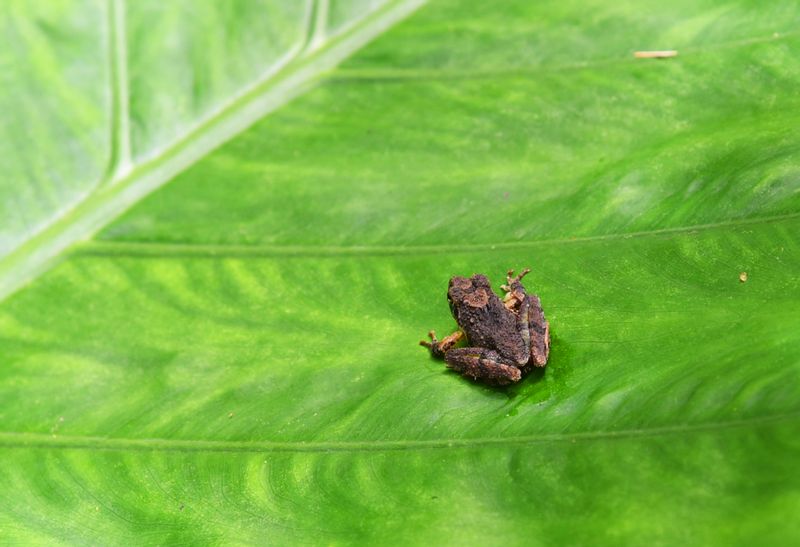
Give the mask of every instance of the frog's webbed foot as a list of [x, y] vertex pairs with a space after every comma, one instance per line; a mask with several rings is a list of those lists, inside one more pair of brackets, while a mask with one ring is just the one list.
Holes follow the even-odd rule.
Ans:
[[462, 339], [464, 335], [462, 331], [458, 330], [443, 339], [439, 341], [436, 336], [435, 331], [431, 330], [428, 335], [432, 342], [428, 342], [424, 340], [420, 341], [420, 345], [428, 348], [431, 352], [432, 356], [439, 358], [444, 358], [446, 352], [450, 350], [456, 343]]
[[510, 287], [513, 287], [516, 283], [521, 282], [522, 279], [531, 271], [530, 268], [525, 268], [516, 276], [514, 276], [514, 270], [509, 270], [507, 273], [507, 282]]
[[496, 351], [473, 347], [453, 349], [447, 352], [445, 359], [447, 366], [465, 376], [493, 385], [506, 385], [517, 382], [521, 379], [522, 375], [520, 369], [503, 361]]

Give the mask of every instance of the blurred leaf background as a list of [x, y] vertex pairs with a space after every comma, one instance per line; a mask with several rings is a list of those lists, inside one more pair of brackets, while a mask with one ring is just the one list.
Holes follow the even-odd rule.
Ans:
[[[596, 1], [358, 0], [198, 2], [57, 0], [0, 5], [0, 295], [0, 541], [23, 544], [353, 544], [789, 544], [800, 540], [800, 382], [800, 262], [799, 5], [788, 1]], [[453, 329], [444, 294], [449, 276], [483, 271], [499, 284], [507, 268], [533, 267], [528, 285], [540, 295], [554, 332], [547, 370], [505, 390], [476, 385], [448, 371], [415, 344], [430, 328]], [[634, 50], [678, 49], [677, 58], [634, 60]]]

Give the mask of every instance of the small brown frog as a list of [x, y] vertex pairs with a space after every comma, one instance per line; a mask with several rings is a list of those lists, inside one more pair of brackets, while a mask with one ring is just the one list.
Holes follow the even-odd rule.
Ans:
[[[448, 299], [452, 314], [461, 329], [439, 341], [433, 331], [428, 332], [432, 342], [421, 341], [420, 344], [430, 349], [432, 356], [445, 359], [447, 366], [465, 376], [494, 385], [506, 385], [518, 381], [535, 367], [544, 367], [548, 360], [550, 345], [549, 325], [544, 316], [538, 296], [527, 294], [520, 280], [531, 270], [525, 269], [517, 276], [513, 277], [513, 270], [508, 272], [506, 285], [500, 286], [506, 294], [502, 301], [492, 290], [486, 275], [476, 274], [469, 278], [454, 276], [449, 280]], [[453, 348], [465, 335], [469, 347]]]

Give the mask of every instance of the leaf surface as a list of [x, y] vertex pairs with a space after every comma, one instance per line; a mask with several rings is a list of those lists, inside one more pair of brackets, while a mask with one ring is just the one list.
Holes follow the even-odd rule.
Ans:
[[[702, 2], [505, 2], [500, 5], [456, 0], [432, 2], [331, 73], [324, 84], [265, 118], [189, 167], [178, 168], [168, 183], [119, 216], [92, 239], [59, 254], [61, 263], [0, 304], [0, 453], [0, 531], [18, 542], [112, 543], [683, 544], [785, 544], [799, 541], [800, 371], [800, 171], [796, 88], [800, 82], [798, 10], [794, 3]], [[483, 271], [498, 284], [507, 268], [533, 267], [527, 284], [540, 295], [554, 334], [547, 370], [505, 390], [469, 383], [429, 358], [416, 342], [430, 329], [453, 329], [444, 294], [449, 276]], [[678, 49], [679, 56], [665, 61], [633, 59], [633, 50]], [[371, 3], [324, 3], [331, 21]], [[154, 124], [130, 142], [157, 142], [172, 126]]]

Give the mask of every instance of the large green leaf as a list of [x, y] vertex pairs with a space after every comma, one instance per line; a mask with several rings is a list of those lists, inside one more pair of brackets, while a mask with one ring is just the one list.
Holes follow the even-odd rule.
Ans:
[[[20, 197], [3, 226], [8, 254], [0, 272], [15, 289], [56, 257], [60, 263], [0, 303], [0, 538], [25, 543], [205, 543], [786, 544], [800, 542], [800, 285], [799, 36], [800, 7], [790, 1], [560, 2], [440, 0], [430, 3], [337, 69], [324, 84], [259, 122], [215, 151], [199, 147], [193, 167], [158, 150], [197, 110], [162, 110], [154, 89], [184, 94], [186, 64], [206, 65], [173, 37], [187, 13], [160, 15], [137, 3], [141, 32], [129, 32], [130, 149], [153, 146], [155, 157], [133, 152], [110, 200], [79, 207], [32, 239], [20, 219], [56, 214]], [[554, 330], [551, 361], [546, 370], [504, 391], [468, 382], [432, 360], [415, 344], [429, 328], [453, 328], [444, 296], [449, 275], [485, 272], [499, 283], [506, 269], [527, 266]], [[9, 204], [27, 184], [15, 170], [47, 161], [37, 147], [53, 149], [57, 191], [88, 191], [80, 185], [105, 169], [102, 150], [83, 143], [92, 128], [119, 124], [80, 109], [96, 100], [50, 72], [76, 58], [91, 67], [91, 30], [72, 29], [55, 5], [26, 50], [49, 47], [67, 57], [42, 66], [22, 61], [13, 74], [41, 78], [72, 110], [39, 108], [31, 96], [32, 140], [11, 132], [1, 195]], [[246, 30], [255, 17], [243, 11], [243, 18], [190, 18], [201, 28], [242, 29], [242, 75], [264, 49]], [[315, 6], [331, 20], [346, 20], [372, 3], [330, 1]], [[237, 86], [196, 79], [191, 97], [224, 96]], [[155, 68], [163, 45], [148, 43], [151, 31], [176, 47], [169, 69]], [[633, 50], [678, 48], [678, 57], [660, 61], [633, 59]], [[2, 104], [22, 102], [12, 119], [23, 127], [26, 102], [5, 90]], [[101, 131], [95, 137], [112, 157], [122, 149]], [[122, 210], [174, 175], [172, 180], [121, 215]], [[213, 123], [191, 135], [221, 135]], [[74, 241], [113, 221], [88, 242]], [[13, 20], [39, 21], [33, 13]]]

